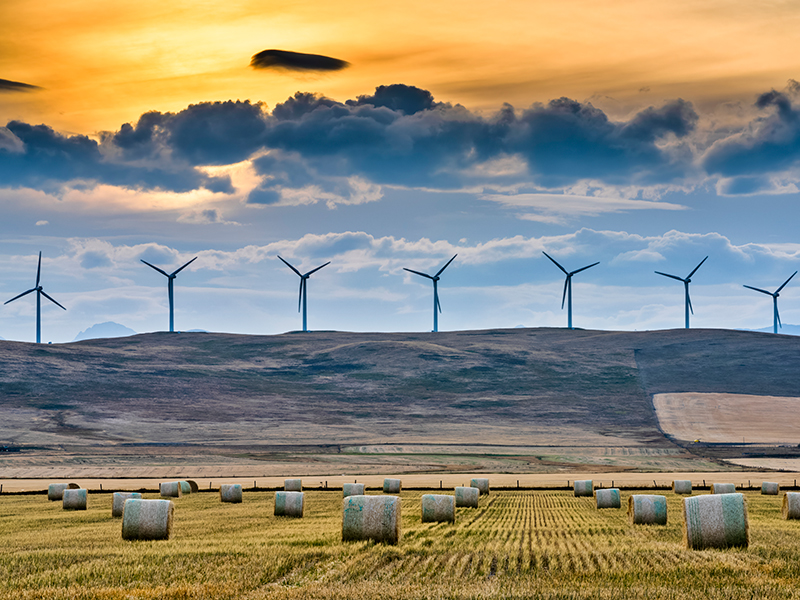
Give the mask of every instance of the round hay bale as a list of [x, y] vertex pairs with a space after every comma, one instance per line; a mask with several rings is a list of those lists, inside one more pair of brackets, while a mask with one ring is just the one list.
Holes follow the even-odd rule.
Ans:
[[360, 495], [343, 498], [342, 541], [372, 540], [379, 542], [394, 544], [399, 542], [401, 535], [401, 499], [393, 496], [369, 496]]
[[187, 495], [192, 493], [192, 490], [191, 486], [188, 481], [183, 480], [178, 482], [180, 486], [181, 492], [183, 495]]
[[746, 498], [740, 493], [729, 493], [697, 496], [683, 500], [683, 527], [684, 541], [688, 549], [721, 548], [736, 546], [747, 547], [749, 543], [749, 529]]
[[65, 483], [53, 483], [48, 485], [48, 501], [61, 501], [63, 498], [63, 494], [64, 490], [68, 489], [69, 484]]
[[304, 496], [303, 492], [289, 491], [279, 491], [275, 493], [275, 500], [274, 515], [298, 518], [302, 518], [304, 511]]
[[692, 482], [689, 480], [674, 480], [672, 483], [672, 491], [676, 494], [692, 495]]
[[141, 493], [137, 492], [115, 492], [112, 497], [112, 518], [122, 517], [123, 515], [124, 504], [127, 499], [141, 499], [142, 497]]
[[383, 493], [399, 494], [401, 491], [401, 479], [388, 479], [384, 479], [383, 488]]
[[68, 489], [70, 488], [64, 490], [62, 498], [62, 505], [64, 510], [87, 510], [88, 494], [86, 489]]
[[168, 500], [128, 499], [124, 505], [122, 527], [122, 538], [126, 540], [164, 540], [169, 539], [172, 530], [174, 507], [174, 503]]
[[712, 483], [710, 487], [710, 494], [729, 494], [736, 493], [735, 484], [729, 483]]
[[487, 495], [490, 493], [489, 486], [489, 479], [483, 478], [473, 478], [470, 482], [470, 487], [477, 488], [479, 491], [480, 495]]
[[782, 505], [782, 515], [783, 519], [800, 519], [800, 492], [786, 492], [784, 495]]
[[243, 499], [242, 487], [241, 484], [222, 484], [220, 487], [220, 500], [224, 503], [242, 503]]
[[779, 484], [776, 482], [762, 482], [761, 491], [761, 495], [779, 495]]
[[455, 487], [455, 503], [456, 507], [478, 508], [480, 492], [477, 487]]
[[160, 495], [163, 497], [173, 497], [177, 498], [182, 497], [182, 489], [181, 482], [177, 481], [173, 481], [171, 482], [164, 482], [160, 483]]
[[589, 497], [593, 495], [593, 480], [576, 480], [574, 483], [574, 496], [577, 497], [585, 496], [589, 496]]
[[346, 497], [356, 495], [364, 495], [365, 491], [365, 485], [356, 483], [343, 483], [343, 498]]
[[646, 524], [667, 525], [667, 506], [666, 497], [661, 495], [641, 495], [637, 494], [629, 497], [628, 504], [628, 513], [630, 524]]
[[284, 484], [284, 491], [288, 491], [301, 492], [302, 490], [302, 479], [285, 479]]
[[421, 500], [422, 518], [422, 522], [446, 522], [455, 523], [455, 496], [446, 495], [424, 494]]
[[73, 483], [68, 483], [67, 485], [68, 489], [81, 489], [79, 484]]
[[190, 493], [198, 493], [199, 491], [199, 487], [197, 483], [193, 480], [186, 480], [190, 487]]
[[599, 489], [595, 491], [596, 506], [598, 509], [615, 508], [621, 508], [620, 490], [616, 488], [608, 488], [606, 489]]

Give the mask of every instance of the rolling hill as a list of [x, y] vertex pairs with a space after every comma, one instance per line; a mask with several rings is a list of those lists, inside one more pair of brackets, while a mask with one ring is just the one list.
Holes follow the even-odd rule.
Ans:
[[[156, 333], [55, 345], [0, 342], [0, 411], [0, 444], [22, 449], [19, 455], [142, 456], [209, 455], [248, 460], [296, 459], [299, 453], [325, 463], [327, 455], [425, 455], [429, 468], [460, 468], [464, 462], [441, 456], [505, 455], [526, 458], [506, 461], [508, 469], [560, 466], [589, 462], [648, 469], [648, 456], [667, 456], [679, 460], [702, 460], [703, 450], [679, 445], [661, 433], [651, 399], [655, 393], [708, 392], [782, 396], [800, 396], [800, 338], [731, 330], [675, 330], [648, 332], [612, 332], [554, 329], [510, 329], [412, 334], [321, 332], [260, 336], [195, 333]], [[626, 462], [602, 460], [602, 456], [635, 456]]]

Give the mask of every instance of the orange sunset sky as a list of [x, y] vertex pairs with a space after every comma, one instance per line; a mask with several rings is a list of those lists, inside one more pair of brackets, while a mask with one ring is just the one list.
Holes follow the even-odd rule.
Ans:
[[[600, 3], [590, 0], [479, 2], [306, 1], [302, 2], [235, 0], [220, 2], [145, 0], [4, 0], [0, 9], [0, 78], [43, 88], [29, 93], [0, 94], [0, 117], [50, 125], [58, 130], [85, 133], [115, 129], [149, 110], [177, 111], [195, 102], [234, 99], [264, 101], [269, 108], [299, 90], [316, 92], [340, 100], [371, 92], [378, 84], [403, 83], [430, 90], [438, 100], [462, 104], [471, 109], [497, 109], [506, 101], [518, 107], [563, 96], [589, 101], [619, 114], [667, 98], [685, 97], [697, 105], [746, 99], [795, 77], [800, 59], [800, 12], [791, 1], [701, 0], [655, 1], [612, 0]], [[352, 67], [332, 74], [304, 74], [249, 69], [250, 56], [268, 47], [324, 55], [349, 61]]]

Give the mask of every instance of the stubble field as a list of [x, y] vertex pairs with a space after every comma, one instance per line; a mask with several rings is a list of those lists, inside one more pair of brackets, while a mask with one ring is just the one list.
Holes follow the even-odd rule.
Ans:
[[[402, 540], [398, 546], [341, 542], [341, 491], [308, 491], [303, 519], [273, 517], [273, 492], [245, 492], [243, 505], [220, 504], [217, 493], [200, 493], [177, 499], [172, 539], [159, 542], [126, 542], [121, 539], [121, 521], [110, 517], [111, 494], [91, 494], [88, 512], [64, 512], [59, 502], [48, 502], [45, 495], [0, 497], [0, 598], [237, 598], [605, 598], [797, 598], [800, 573], [798, 537], [800, 522], [780, 519], [780, 497], [748, 492], [751, 541], [749, 549], [686, 551], [682, 541], [681, 498], [667, 491], [669, 517], [668, 526], [631, 526], [623, 509], [596, 510], [593, 498], [576, 498], [566, 491], [501, 491], [481, 498], [479, 509], [458, 509], [456, 525], [420, 523], [420, 491], [402, 492]], [[632, 492], [623, 491], [623, 508]]]

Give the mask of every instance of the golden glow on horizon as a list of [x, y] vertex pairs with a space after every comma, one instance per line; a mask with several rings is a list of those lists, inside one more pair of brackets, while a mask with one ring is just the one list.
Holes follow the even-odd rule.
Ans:
[[[402, 3], [355, 0], [346, 3], [313, 1], [304, 3], [231, 0], [227, 2], [56, 0], [4, 0], [0, 13], [0, 77], [46, 88], [32, 93], [0, 93], [0, 124], [15, 118], [82, 133], [114, 129], [149, 110], [176, 111], [196, 102], [233, 99], [264, 101], [271, 107], [298, 91], [313, 91], [341, 100], [369, 93], [379, 84], [404, 83], [430, 89], [436, 98], [480, 109], [496, 109], [505, 101], [520, 107], [566, 95], [579, 100], [609, 95], [633, 107], [679, 96], [698, 103], [741, 99], [749, 102], [760, 92], [783, 86], [788, 78], [800, 78], [800, 4], [781, 1], [704, 0], [671, 2], [612, 0], [601, 5], [589, 0], [565, 0], [558, 3], [515, 0], [498, 6], [472, 1], [428, 3], [418, 0]], [[353, 65], [344, 71], [322, 75], [252, 70], [248, 65], [251, 55], [268, 47], [322, 54], [350, 61]]]

